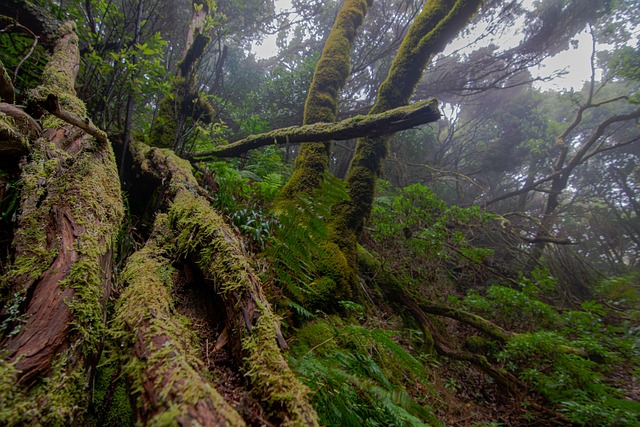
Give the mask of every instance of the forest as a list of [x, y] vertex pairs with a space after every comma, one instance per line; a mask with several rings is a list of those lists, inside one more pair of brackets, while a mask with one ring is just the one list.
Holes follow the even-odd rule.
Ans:
[[[630, 0], [0, 0], [0, 426], [622, 426], [640, 426], [640, 199], [640, 2]], [[580, 57], [571, 68], [555, 67], [553, 60]]]

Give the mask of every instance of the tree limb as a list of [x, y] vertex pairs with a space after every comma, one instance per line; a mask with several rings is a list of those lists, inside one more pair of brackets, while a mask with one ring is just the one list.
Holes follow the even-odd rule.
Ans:
[[195, 160], [206, 160], [214, 158], [237, 156], [250, 150], [269, 145], [296, 144], [304, 142], [320, 142], [332, 140], [345, 140], [368, 136], [373, 137], [397, 132], [435, 121], [441, 117], [436, 100], [427, 100], [407, 106], [397, 108], [383, 113], [353, 117], [336, 123], [318, 123], [309, 125], [284, 128], [257, 135], [253, 135], [228, 145], [219, 147], [211, 151], [193, 154], [189, 158]]
[[106, 133], [95, 126], [89, 118], [82, 118], [72, 112], [62, 109], [59, 103], [57, 95], [49, 94], [44, 105], [47, 111], [64, 121], [77, 127], [83, 130], [88, 134], [94, 137], [101, 143], [106, 145], [108, 142], [108, 138]]
[[33, 134], [38, 137], [42, 133], [42, 129], [36, 120], [34, 119], [20, 108], [14, 105], [0, 102], [0, 112], [12, 117], [17, 120], [20, 128], [26, 128], [27, 132], [23, 132], [28, 135]]

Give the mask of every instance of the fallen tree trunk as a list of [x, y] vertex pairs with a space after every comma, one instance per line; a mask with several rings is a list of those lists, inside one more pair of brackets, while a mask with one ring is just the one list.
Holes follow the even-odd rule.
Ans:
[[193, 160], [207, 160], [215, 158], [238, 156], [250, 150], [269, 145], [277, 145], [296, 144], [306, 142], [323, 142], [333, 140], [345, 140], [363, 137], [372, 137], [390, 134], [432, 122], [436, 121], [441, 117], [436, 100], [427, 100], [378, 114], [357, 116], [335, 123], [317, 123], [309, 125], [284, 128], [257, 135], [253, 135], [231, 144], [218, 147], [211, 151], [194, 154], [188, 157]]
[[192, 174], [190, 164], [169, 150], [149, 147], [140, 143], [131, 143], [131, 150], [135, 163], [145, 173], [164, 183], [165, 192], [164, 196], [168, 202], [168, 216], [169, 226], [176, 235], [174, 242], [177, 256], [182, 260], [190, 259], [199, 267], [211, 292], [219, 295], [223, 302], [231, 354], [242, 368], [256, 396], [268, 411], [273, 423], [288, 426], [314, 426], [318, 423], [316, 414], [308, 400], [308, 389], [299, 382], [289, 367], [277, 345], [286, 346], [278, 327], [276, 318], [263, 293], [260, 280], [250, 265], [237, 237], [205, 198], [204, 191], [200, 188]]

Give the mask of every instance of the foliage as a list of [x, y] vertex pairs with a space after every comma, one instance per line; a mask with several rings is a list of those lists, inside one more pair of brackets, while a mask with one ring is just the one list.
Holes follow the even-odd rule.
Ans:
[[[473, 290], [462, 300], [465, 307], [516, 330], [527, 331], [511, 338], [501, 350], [493, 352], [492, 356], [520, 379], [558, 407], [570, 420], [581, 425], [634, 425], [640, 421], [640, 404], [624, 399], [618, 384], [605, 381], [608, 372], [614, 373], [628, 362], [637, 364], [639, 360], [637, 328], [630, 328], [628, 324], [619, 326], [606, 321], [611, 311], [593, 301], [584, 302], [580, 310], [560, 310], [540, 301], [541, 289], [553, 287], [553, 280], [545, 271], [537, 271], [533, 278], [520, 278], [520, 290], [491, 285], [483, 296]], [[570, 348], [579, 349], [585, 353], [569, 351]]]
[[347, 197], [343, 182], [326, 174], [322, 187], [311, 194], [299, 194], [289, 200], [279, 200], [274, 211], [278, 221], [278, 227], [265, 252], [272, 265], [275, 284], [284, 291], [285, 295], [295, 303], [309, 309], [315, 308], [335, 299], [335, 295], [330, 291], [335, 287], [334, 266], [323, 265], [323, 260], [329, 259], [333, 247], [329, 245], [329, 231], [325, 220], [331, 215], [331, 207], [336, 203], [343, 200]]
[[394, 341], [396, 333], [377, 329], [368, 329], [358, 324], [345, 324], [339, 319], [331, 317], [306, 324], [297, 333], [297, 345], [292, 349], [293, 357], [290, 362], [305, 383], [315, 391], [313, 401], [323, 425], [334, 426], [413, 426], [440, 425], [429, 407], [416, 402], [406, 390], [406, 386], [418, 381], [428, 386], [426, 368], [403, 348]]
[[412, 261], [412, 269], [423, 268], [430, 277], [438, 275], [445, 277], [450, 276], [462, 279], [459, 275], [480, 269], [492, 258], [493, 251], [473, 244], [474, 237], [481, 234], [484, 226], [491, 223], [495, 217], [476, 206], [466, 208], [448, 206], [426, 186], [421, 184], [413, 184], [398, 190], [383, 186], [373, 206], [371, 219], [373, 231], [371, 235], [381, 251], [395, 250], [404, 257], [403, 264]]
[[278, 227], [278, 222], [274, 216], [268, 212], [268, 206], [276, 197], [290, 172], [290, 167], [282, 161], [282, 149], [275, 147], [267, 147], [264, 151], [252, 151], [246, 162], [234, 161], [230, 162], [222, 161], [211, 162], [207, 164], [208, 173], [212, 174], [216, 185], [215, 206], [229, 217], [231, 221], [249, 241], [256, 252], [265, 250], [267, 243]]

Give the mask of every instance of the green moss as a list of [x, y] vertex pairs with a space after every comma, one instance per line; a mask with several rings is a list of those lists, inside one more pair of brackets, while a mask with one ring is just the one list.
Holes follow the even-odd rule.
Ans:
[[67, 350], [57, 356], [52, 364], [51, 374], [29, 389], [18, 383], [18, 373], [13, 365], [0, 359], [0, 425], [8, 427], [30, 425], [58, 426], [83, 425], [83, 408], [87, 407], [88, 385], [83, 369], [69, 369], [68, 361], [73, 359], [71, 351]]
[[302, 357], [307, 353], [312, 351], [319, 355], [331, 354], [338, 349], [337, 342], [337, 332], [332, 322], [340, 322], [339, 318], [332, 317], [330, 321], [324, 319], [312, 322], [305, 323], [296, 333], [296, 345], [294, 349], [297, 357]]
[[[187, 417], [198, 404], [209, 404], [229, 426], [245, 425], [240, 417], [202, 375], [203, 363], [197, 355], [195, 337], [190, 328], [188, 320], [175, 312], [172, 295], [172, 274], [171, 261], [167, 256], [168, 247], [160, 248], [152, 239], [145, 247], [131, 256], [122, 274], [122, 280], [128, 285], [119, 299], [116, 309], [116, 316], [113, 326], [114, 337], [125, 344], [128, 353], [123, 370], [132, 383], [133, 392], [147, 397], [138, 401], [154, 407], [140, 408], [154, 414], [150, 419], [143, 421], [149, 425], [173, 425], [182, 417]], [[167, 231], [167, 221], [165, 215], [159, 215], [156, 221], [155, 233], [164, 235]], [[152, 396], [145, 396], [149, 391], [147, 381], [153, 381]], [[143, 352], [142, 356], [134, 352], [134, 346]], [[154, 342], [161, 343], [161, 347], [155, 347]], [[155, 401], [158, 395], [163, 401]]]
[[133, 406], [131, 404], [131, 394], [124, 375], [119, 375], [117, 366], [113, 361], [98, 366], [94, 382], [93, 391], [93, 405], [96, 409], [96, 413], [94, 423], [99, 426], [112, 427], [130, 426], [135, 424], [135, 415]]
[[[350, 54], [358, 28], [363, 22], [368, 9], [372, 5], [372, 0], [347, 0], [342, 7], [326, 42], [320, 59], [317, 65], [305, 104], [303, 124], [311, 124], [321, 122], [335, 122], [338, 109], [339, 93], [349, 76]], [[308, 193], [320, 187], [324, 173], [328, 168], [330, 147], [330, 143], [306, 143], [301, 146], [294, 173], [283, 189], [283, 198], [290, 198], [297, 194]]]
[[489, 354], [489, 352], [497, 350], [497, 346], [495, 341], [480, 336], [474, 335], [466, 338], [462, 346], [467, 350], [478, 354], [487, 355]]
[[269, 313], [259, 318], [252, 334], [247, 336], [242, 342], [242, 348], [247, 354], [245, 366], [245, 373], [254, 388], [254, 393], [264, 398], [263, 403], [273, 415], [280, 414], [287, 414], [286, 418], [279, 420], [281, 426], [312, 426], [317, 425], [316, 413], [307, 400], [309, 390], [301, 384], [291, 370], [282, 355], [273, 337], [275, 336], [275, 318]]
[[289, 368], [277, 345], [276, 318], [262, 293], [260, 281], [250, 265], [236, 237], [221, 217], [204, 198], [197, 195], [197, 187], [189, 166], [168, 150], [149, 149], [140, 144], [133, 144], [134, 157], [142, 161], [142, 168], [158, 176], [170, 189], [173, 197], [167, 215], [167, 224], [175, 233], [175, 250], [173, 254], [179, 259], [191, 259], [197, 263], [205, 277], [214, 283], [215, 290], [224, 299], [229, 325], [228, 331], [232, 353], [244, 355], [243, 367], [255, 390], [257, 397], [270, 403], [273, 417], [282, 419], [283, 425], [317, 425], [315, 412], [306, 399], [307, 389], [299, 383]]
[[[386, 80], [380, 86], [377, 99], [370, 113], [375, 114], [384, 112], [400, 106], [407, 105], [414, 90], [421, 78], [424, 69], [434, 54], [442, 50], [448, 41], [463, 28], [481, 4], [481, 0], [438, 0], [427, 2], [420, 14], [416, 17], [402, 43], [398, 53], [392, 64]], [[341, 248], [351, 260], [356, 250], [357, 240], [371, 211], [375, 190], [375, 183], [382, 170], [382, 162], [389, 152], [388, 136], [358, 139], [355, 153], [348, 172], [346, 181], [351, 201], [337, 207], [332, 218], [336, 240]]]

